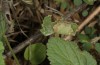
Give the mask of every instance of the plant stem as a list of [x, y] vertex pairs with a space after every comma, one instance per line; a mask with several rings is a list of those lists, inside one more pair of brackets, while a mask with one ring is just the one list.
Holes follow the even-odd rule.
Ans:
[[17, 65], [21, 65], [20, 64], [18, 60], [11, 47], [9, 42], [8, 41], [7, 37], [5, 35], [3, 36], [9, 49], [11, 52], [17, 64]]

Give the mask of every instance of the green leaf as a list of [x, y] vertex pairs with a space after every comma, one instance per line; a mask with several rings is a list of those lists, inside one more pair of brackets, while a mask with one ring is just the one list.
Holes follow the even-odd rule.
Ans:
[[71, 23], [71, 28], [72, 28], [75, 33], [76, 31], [78, 27], [79, 26], [75, 23]]
[[[54, 28], [54, 32], [59, 34], [68, 35], [73, 35], [77, 32], [74, 31], [76, 30], [71, 27], [75, 26], [73, 27], [76, 27], [76, 23], [75, 25], [72, 23], [58, 22], [60, 23], [55, 24], [53, 28]], [[72, 25], [73, 25], [74, 26], [72, 26]]]
[[91, 39], [97, 36], [95, 35], [97, 34], [93, 34], [97, 31], [96, 30], [94, 27], [85, 27], [85, 31], [84, 29], [85, 35], [86, 33], [89, 37]]
[[94, 60], [93, 56], [88, 53], [89, 52], [83, 51], [82, 55], [85, 57], [84, 61], [85, 59], [85, 64], [83, 65], [97, 65], [97, 63], [95, 59]]
[[4, 50], [4, 47], [2, 42], [0, 40], [0, 65], [5, 65], [4, 60], [3, 54]]
[[86, 10], [85, 9], [82, 13], [82, 14], [85, 18], [88, 14], [88, 11]]
[[41, 43], [36, 43], [38, 44], [34, 44], [30, 45], [25, 49], [24, 56], [25, 59], [28, 60], [34, 65], [41, 64], [39, 63], [43, 62], [46, 57], [46, 46]]
[[46, 36], [50, 35], [54, 33], [53, 28], [53, 22], [51, 20], [51, 15], [49, 15], [45, 17], [43, 21], [42, 28], [40, 31]]
[[78, 38], [82, 44], [83, 43], [88, 42], [90, 40], [88, 36], [83, 34], [78, 34], [78, 36], [77, 34]]
[[100, 53], [100, 43], [96, 43], [95, 46], [96, 51]]
[[87, 34], [91, 34], [91, 28], [86, 26], [84, 32]]
[[74, 0], [74, 4], [77, 6], [81, 5], [82, 4], [82, 0]]
[[86, 43], [86, 42], [82, 44], [84, 45], [82, 45], [84, 50], [85, 50], [89, 51], [92, 47], [92, 44], [88, 42]]
[[5, 34], [6, 30], [6, 22], [5, 17], [1, 11], [0, 12], [0, 39], [1, 41], [3, 37], [1, 37]]
[[82, 52], [78, 47], [76, 43], [71, 41], [66, 41], [60, 38], [50, 38], [47, 44], [47, 51], [48, 59], [50, 60], [50, 64], [53, 65], [96, 65], [97, 64], [94, 58], [87, 52], [86, 51]]
[[90, 35], [95, 33], [96, 29], [92, 27], [85, 27], [85, 30], [84, 30], [86, 34]]
[[69, 5], [69, 3], [65, 0], [54, 0], [56, 3], [60, 5], [61, 3], [61, 6], [60, 7], [64, 9], [68, 7]]
[[96, 0], [83, 0], [84, 2], [90, 5], [93, 5]]

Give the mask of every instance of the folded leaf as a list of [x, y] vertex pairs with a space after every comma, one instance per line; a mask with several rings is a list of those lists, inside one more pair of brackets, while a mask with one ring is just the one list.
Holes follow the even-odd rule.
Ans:
[[58, 38], [53, 38], [49, 39], [49, 40], [47, 44], [47, 49], [48, 47], [47, 51], [48, 59], [50, 60], [50, 64], [53, 65], [96, 65], [96, 61], [95, 60], [89, 53], [85, 51], [86, 52], [82, 52], [78, 47], [76, 43], [71, 41], [66, 41], [62, 39]]
[[51, 20], [51, 16], [49, 15], [45, 17], [43, 21], [42, 28], [40, 31], [46, 36], [51, 35], [53, 32], [53, 22]]
[[57, 22], [59, 23], [55, 24], [53, 28], [55, 33], [66, 35], [75, 35], [77, 27], [77, 24], [73, 23], [69, 23], [61, 22]]

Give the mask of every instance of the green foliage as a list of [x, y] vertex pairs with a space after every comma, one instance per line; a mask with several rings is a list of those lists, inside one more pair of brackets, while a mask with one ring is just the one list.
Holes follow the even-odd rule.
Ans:
[[[74, 5], [79, 6], [81, 5], [83, 1], [88, 4], [91, 5], [93, 5], [96, 0], [73, 0]], [[65, 8], [64, 9], [69, 6], [68, 2], [65, 1], [67, 0], [54, 0], [56, 3], [61, 4], [61, 8]], [[87, 10], [86, 12], [85, 10], [83, 13], [83, 16], [87, 16], [85, 15], [88, 14]]]
[[41, 43], [36, 43], [38, 44], [33, 44], [28, 46], [25, 51], [24, 53], [24, 57], [27, 61], [28, 60], [34, 65], [41, 64], [39, 63], [43, 62], [46, 56], [46, 46]]
[[0, 10], [0, 40], [2, 40], [3, 36], [4, 34], [5, 36], [6, 29], [6, 25], [5, 18], [2, 12]]
[[74, 33], [75, 33], [78, 27], [79, 26], [75, 23], [71, 23], [71, 28], [73, 29]]
[[100, 53], [100, 43], [96, 43], [95, 46], [96, 51]]
[[53, 65], [97, 65], [96, 61], [89, 53], [85, 51], [81, 51], [78, 47], [76, 43], [71, 41], [64, 41], [63, 39], [57, 38], [53, 38], [49, 39], [49, 40], [47, 44], [47, 49], [48, 47], [47, 51], [48, 59], [50, 60], [50, 64]]
[[[100, 50], [99, 45], [97, 42], [98, 42], [99, 39], [100, 41], [100, 37], [97, 37], [96, 34], [94, 34], [96, 30], [97, 29], [95, 29], [92, 27], [85, 27], [85, 31], [84, 29], [85, 34], [77, 34], [77, 36], [79, 40], [82, 44], [83, 49], [89, 51], [91, 49], [92, 49], [94, 43], [95, 45], [95, 49], [99, 52], [100, 51], [99, 48]], [[98, 44], [96, 44], [96, 43], [97, 43]]]
[[50, 35], [54, 33], [66, 35], [75, 35], [76, 31], [76, 30], [78, 27], [79, 26], [75, 23], [67, 23], [60, 21], [62, 22], [57, 22], [54, 26], [53, 23], [51, 20], [51, 16], [49, 15], [50, 16], [46, 16], [43, 21], [42, 28], [40, 31], [46, 36]]
[[[72, 23], [58, 22], [60, 23], [55, 24], [53, 28], [54, 28], [54, 32], [59, 34], [68, 35], [74, 35], [78, 26], [76, 25], [78, 24]], [[74, 27], [74, 28], [73, 29], [73, 27]]]
[[65, 0], [54, 0], [56, 3], [61, 4], [61, 8], [65, 9], [66, 8], [69, 6], [68, 2]]
[[89, 37], [87, 35], [83, 34], [78, 34], [77, 36], [81, 43], [84, 43], [89, 41]]
[[82, 0], [74, 0], [74, 4], [77, 6], [81, 5], [82, 4]]
[[53, 30], [53, 22], [51, 20], [51, 15], [49, 15], [45, 17], [43, 21], [42, 28], [40, 31], [46, 36], [50, 35], [54, 33]]
[[96, 33], [95, 35], [96, 29], [93, 27], [85, 27], [85, 30], [84, 31], [86, 35], [87, 36], [91, 39], [97, 36]]
[[84, 2], [90, 5], [93, 5], [96, 0], [83, 0]]
[[95, 33], [96, 29], [93, 27], [85, 27], [85, 30], [84, 30], [86, 34], [91, 35]]
[[84, 34], [78, 34], [77, 36], [79, 40], [82, 44], [83, 49], [89, 51], [91, 49], [92, 49], [93, 44], [88, 41], [90, 41], [90, 37]]
[[85, 18], [88, 14], [88, 11], [86, 10], [85, 9], [82, 13], [82, 14]]
[[0, 40], [0, 65], [5, 65], [4, 60], [2, 53], [4, 52], [4, 47], [2, 42]]
[[84, 58], [83, 62], [85, 63], [82, 65], [97, 65], [97, 63], [95, 59], [93, 58], [94, 57], [87, 52], [85, 51], [84, 50], [82, 54]]
[[92, 44], [88, 42], [84, 42], [86, 43], [83, 43], [82, 48], [83, 46], [83, 49], [88, 51], [92, 48]]

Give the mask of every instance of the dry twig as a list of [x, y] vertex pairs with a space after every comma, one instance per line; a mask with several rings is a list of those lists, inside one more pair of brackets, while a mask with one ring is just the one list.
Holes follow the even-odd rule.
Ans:
[[[13, 49], [13, 50], [15, 54], [19, 52], [24, 48], [31, 43], [36, 41], [36, 40], [42, 36], [42, 34], [38, 32], [37, 32], [33, 35], [35, 36], [32, 36], [28, 39], [18, 45], [14, 48]], [[12, 55], [10, 50], [6, 55], [7, 56], [11, 57]]]
[[91, 22], [92, 19], [99, 13], [100, 13], [100, 6], [98, 6], [93, 13], [92, 13], [84, 20], [82, 24], [78, 27], [77, 32], [81, 32], [81, 31], [84, 27], [85, 26], [90, 22]]

